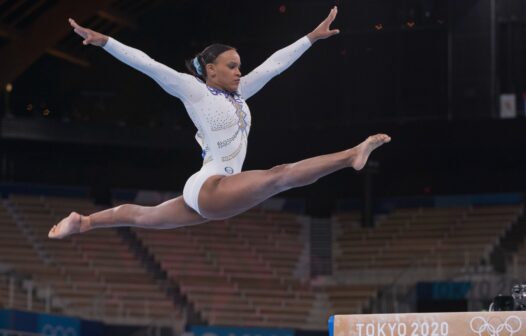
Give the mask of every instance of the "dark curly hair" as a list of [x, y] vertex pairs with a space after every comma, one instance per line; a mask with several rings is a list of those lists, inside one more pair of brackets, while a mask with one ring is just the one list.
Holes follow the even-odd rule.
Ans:
[[230, 50], [237, 50], [234, 47], [222, 44], [216, 43], [208, 46], [201, 52], [196, 55], [198, 61], [201, 66], [202, 74], [199, 74], [193, 63], [193, 58], [185, 61], [186, 66], [189, 72], [193, 75], [205, 81], [207, 80], [206, 71], [206, 64], [214, 63], [217, 57], [224, 52]]

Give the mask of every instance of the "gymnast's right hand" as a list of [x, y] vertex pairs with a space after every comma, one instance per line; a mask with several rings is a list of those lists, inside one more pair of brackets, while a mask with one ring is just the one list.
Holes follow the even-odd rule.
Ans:
[[85, 28], [77, 24], [73, 19], [69, 18], [70, 25], [74, 28], [74, 32], [76, 33], [84, 39], [83, 44], [86, 45], [90, 44], [96, 46], [102, 47], [106, 44], [108, 40], [108, 36], [102, 34], [87, 28]]

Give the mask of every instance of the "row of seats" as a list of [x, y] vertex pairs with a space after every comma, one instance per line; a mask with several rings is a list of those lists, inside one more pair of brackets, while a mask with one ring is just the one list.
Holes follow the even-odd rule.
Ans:
[[377, 268], [386, 269], [414, 267], [445, 268], [463, 268], [479, 265], [487, 260], [492, 249], [498, 241], [523, 212], [523, 205], [503, 205], [497, 206], [451, 208], [427, 208], [399, 209], [379, 220], [376, 227], [369, 229], [353, 225], [357, 218], [356, 214], [339, 215], [335, 219], [340, 229], [340, 236], [335, 240], [336, 262], [337, 270], [342, 271]]

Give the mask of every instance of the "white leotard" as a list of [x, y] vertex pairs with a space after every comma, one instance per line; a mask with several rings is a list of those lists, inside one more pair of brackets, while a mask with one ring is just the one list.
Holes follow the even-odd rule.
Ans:
[[183, 194], [185, 201], [194, 209], [199, 212], [197, 198], [200, 188], [207, 178], [213, 175], [231, 175], [241, 172], [247, 149], [247, 138], [250, 130], [251, 120], [250, 111], [245, 101], [258, 91], [272, 78], [286, 69], [304, 53], [312, 45], [306, 35], [294, 43], [276, 52], [263, 63], [245, 76], [241, 77], [238, 92], [232, 93], [210, 87], [194, 76], [176, 71], [154, 60], [141, 51], [125, 45], [110, 37], [103, 48], [108, 52], [121, 61], [144, 73], [156, 81], [164, 90], [182, 101], [190, 117], [197, 129], [196, 139], [202, 149], [203, 157], [203, 166], [201, 170], [192, 176], [186, 184]]

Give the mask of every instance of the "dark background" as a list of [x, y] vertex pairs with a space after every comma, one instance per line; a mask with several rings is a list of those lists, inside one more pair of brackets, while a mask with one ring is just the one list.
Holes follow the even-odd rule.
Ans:
[[[374, 153], [373, 192], [378, 196], [522, 191], [526, 189], [525, 126], [523, 95], [525, 74], [526, 3], [516, 0], [451, 0], [255, 1], [153, 1], [151, 7], [143, 1], [114, 1], [109, 8], [114, 12], [124, 12], [133, 24], [111, 35], [179, 71], [185, 71], [183, 62], [212, 42], [220, 42], [236, 46], [242, 58], [242, 72], [247, 73], [274, 52], [311, 31], [326, 16], [333, 5], [338, 5], [340, 11], [332, 27], [342, 30], [340, 35], [318, 42], [291, 67], [248, 101], [254, 117], [245, 169], [266, 169], [275, 165], [348, 148], [357, 144], [370, 134], [384, 131], [392, 136], [393, 142]], [[16, 1], [0, 1], [0, 53], [2, 93], [1, 168], [1, 182], [25, 182], [91, 186], [97, 190], [112, 188], [135, 188], [181, 190], [187, 178], [201, 166], [200, 151], [193, 138], [195, 130], [181, 103], [145, 76], [121, 63], [99, 48], [81, 46], [81, 39], [70, 32], [59, 41], [57, 48], [66, 50], [86, 65], [45, 52], [13, 79], [3, 75], [17, 60], [18, 54], [5, 52], [16, 39], [28, 48], [37, 43], [30, 35], [55, 33], [35, 29], [30, 21], [45, 18], [61, 1], [44, 1], [47, 5], [32, 18], [20, 20], [25, 2], [16, 9]], [[365, 172], [355, 173], [349, 169], [331, 175], [312, 186], [286, 192], [289, 197], [334, 199], [363, 196]], [[517, 94], [518, 118], [504, 120], [499, 115], [499, 95], [503, 93]], [[118, 23], [106, 22], [89, 17], [78, 22], [106, 33], [112, 31]], [[13, 84], [12, 92], [5, 91], [7, 81]]]

